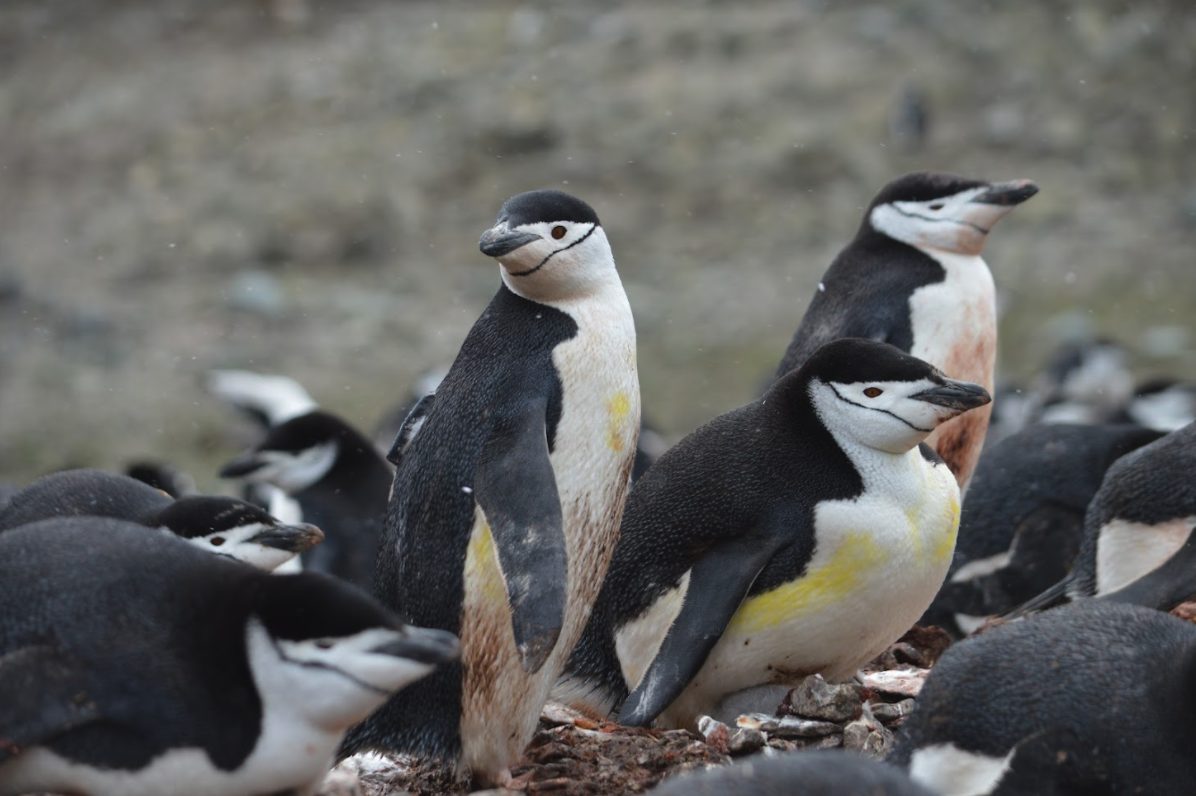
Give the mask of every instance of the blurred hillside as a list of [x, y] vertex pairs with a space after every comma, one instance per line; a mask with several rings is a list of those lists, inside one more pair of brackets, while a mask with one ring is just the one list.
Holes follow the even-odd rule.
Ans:
[[[499, 282], [495, 265], [477, 252], [476, 241], [508, 194], [557, 185], [593, 203], [608, 230], [637, 319], [645, 409], [666, 432], [677, 435], [750, 397], [773, 369], [825, 266], [858, 225], [861, 209], [885, 181], [907, 170], [936, 169], [995, 179], [1034, 178], [1043, 191], [995, 230], [986, 254], [1002, 294], [1002, 373], [1021, 377], [1036, 369], [1059, 339], [1092, 330], [1120, 338], [1135, 351], [1141, 372], [1195, 375], [1196, 253], [1196, 7], [1182, 2], [969, 3], [766, 1], [740, 3], [348, 2], [176, 0], [110, 2], [7, 0], [0, 12], [0, 476], [20, 481], [64, 464], [115, 466], [130, 456], [152, 454], [183, 464], [210, 488], [214, 463], [236, 451], [230, 415], [198, 390], [199, 373], [230, 365], [293, 375], [330, 408], [369, 428], [425, 368], [447, 363]], [[917, 95], [930, 118], [925, 141], [894, 130]]]

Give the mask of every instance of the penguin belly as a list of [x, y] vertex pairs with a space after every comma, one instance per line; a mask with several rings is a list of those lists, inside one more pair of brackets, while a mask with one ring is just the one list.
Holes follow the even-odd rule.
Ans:
[[[793, 687], [804, 677], [818, 672], [829, 680], [846, 680], [908, 630], [928, 607], [943, 582], [952, 557], [959, 518], [958, 490], [948, 469], [932, 467], [921, 489], [921, 501], [904, 505], [880, 498], [821, 502], [816, 509], [817, 549], [800, 577], [744, 601], [695, 678], [657, 721], [660, 726], [694, 728], [700, 715], [713, 712], [724, 697], [765, 683]], [[651, 648], [645, 658], [623, 664], [628, 683], [637, 683], [657, 650]], [[663, 596], [653, 608], [658, 612], [680, 606], [679, 589]]]
[[[909, 353], [936, 366], [948, 377], [980, 384], [992, 394], [996, 360], [996, 322], [995, 289], [991, 273], [981, 257], [935, 252], [934, 256], [947, 272], [944, 280], [921, 287], [910, 296], [909, 304], [913, 342]], [[954, 473], [961, 488], [968, 483], [978, 461], [990, 419], [992, 403], [964, 413], [941, 425], [925, 440], [944, 460]]]
[[[634, 338], [629, 315], [603, 318], [602, 308], [563, 308], [579, 320], [579, 335], [557, 347], [552, 356], [563, 386], [562, 411], [550, 457], [561, 501], [567, 554], [568, 596], [563, 627], [552, 653], [538, 672], [524, 673], [516, 650], [505, 586], [485, 516], [477, 506], [465, 564], [465, 590], [461, 639], [463, 674], [460, 768], [493, 780], [519, 758], [534, 733], [542, 709], [579, 636], [600, 589], [616, 543], [636, 445], [640, 414]], [[611, 339], [625, 330], [624, 345], [613, 345]]]

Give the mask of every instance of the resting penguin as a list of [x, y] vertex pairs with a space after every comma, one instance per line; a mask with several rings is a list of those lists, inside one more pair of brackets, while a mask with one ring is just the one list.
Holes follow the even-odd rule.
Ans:
[[1013, 617], [1068, 601], [1134, 589], [1127, 601], [1168, 609], [1174, 605], [1163, 605], [1174, 595], [1180, 603], [1185, 596], [1196, 595], [1196, 510], [1196, 422], [1137, 449], [1117, 460], [1108, 470], [1086, 514], [1083, 539], [1073, 568], [1064, 578], [1012, 612]]
[[981, 457], [962, 508], [959, 536], [951, 569], [946, 582], [919, 624], [937, 624], [954, 633], [971, 633], [989, 616], [1004, 614], [1063, 578], [1077, 555], [1082, 537], [1085, 513], [1109, 466], [1124, 454], [1162, 437], [1162, 433], [1130, 424], [1094, 425], [1043, 424], [1030, 426], [985, 450]]
[[809, 674], [821, 673], [828, 679], [846, 679], [905, 632], [930, 603], [950, 564], [959, 517], [959, 486], [943, 463], [922, 441], [939, 424], [991, 400], [982, 386], [947, 379], [937, 369], [886, 344], [849, 337], [826, 344], [799, 369], [784, 376], [759, 400], [712, 420], [665, 453], [632, 490], [608, 577], [556, 696], [580, 709], [604, 714], [621, 706], [620, 723], [692, 727], [700, 714], [733, 717], [718, 707], [731, 694], [763, 685], [774, 709], [787, 689]]
[[335, 575], [367, 590], [371, 587], [393, 471], [371, 441], [339, 417], [320, 410], [311, 410], [271, 427], [264, 439], [244, 454], [226, 464], [220, 471], [221, 478], [241, 478], [248, 482], [271, 484], [297, 502], [303, 520], [318, 525], [325, 533], [325, 542], [302, 556], [303, 568]]
[[1159, 611], [1101, 601], [1090, 601], [996, 628], [951, 647], [930, 672], [913, 711], [900, 730], [890, 761], [908, 768], [913, 779], [946, 796], [969, 794], [1188, 794], [1196, 777], [1196, 722], [1192, 721], [1196, 675], [1196, 627]]
[[0, 790], [0, 795], [45, 792], [127, 796], [312, 793], [327, 771], [345, 729], [382, 703], [388, 694], [417, 679], [456, 653], [452, 634], [407, 627], [361, 591], [321, 574], [272, 576], [244, 566], [230, 566], [169, 535], [146, 534], [143, 527], [110, 518], [72, 517], [38, 522], [0, 534]]
[[900, 769], [855, 753], [838, 749], [784, 753], [773, 757], [755, 756], [734, 765], [714, 767], [668, 779], [650, 792], [654, 796], [788, 796], [793, 793], [802, 796], [935, 796], [932, 792], [913, 782]]
[[[1022, 180], [995, 184], [943, 174], [917, 173], [898, 178], [883, 188], [871, 202], [854, 240], [840, 252], [827, 270], [776, 373], [778, 378], [804, 363], [822, 344], [840, 337], [861, 337], [888, 342], [958, 378], [993, 389], [997, 333], [993, 279], [981, 253], [990, 229], [1005, 215], [1038, 191], [1033, 182]], [[940, 428], [926, 441], [944, 458], [962, 487], [966, 486], [982, 448], [990, 410], [984, 407]]]
[[102, 516], [131, 521], [147, 527], [167, 530], [216, 555], [240, 560], [262, 569], [273, 570], [321, 541], [324, 537], [319, 528], [308, 524], [285, 524], [258, 507], [244, 501], [222, 496], [188, 496], [174, 500], [161, 491], [131, 477], [92, 469], [59, 471], [38, 479], [12, 497], [11, 501], [0, 510], [0, 532], [43, 519], [70, 516]]
[[423, 415], [418, 432], [393, 452], [398, 463], [378, 569], [377, 594], [415, 623], [457, 632], [462, 641], [462, 664], [443, 668], [415, 690], [400, 694], [349, 735], [344, 751], [375, 748], [434, 758], [480, 780], [501, 781], [533, 735], [541, 709], [598, 593], [617, 535], [636, 447], [640, 410], [632, 316], [605, 233], [593, 208], [560, 191], [543, 190], [517, 195], [504, 203], [495, 226], [483, 234], [479, 248], [501, 264], [502, 286], [470, 333]]

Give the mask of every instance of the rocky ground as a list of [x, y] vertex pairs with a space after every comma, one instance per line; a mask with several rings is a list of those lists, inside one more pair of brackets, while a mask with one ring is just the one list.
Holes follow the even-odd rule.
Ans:
[[[1190, 268], [1196, 235], [1196, 159], [1193, 154], [1196, 12], [1182, 2], [1068, 2], [1048, 4], [759, 0], [746, 3], [553, 3], [543, 0], [365, 2], [361, 0], [58, 0], [7, 0], [0, 12], [0, 477], [20, 481], [68, 464], [116, 465], [147, 454], [181, 463], [211, 490], [216, 463], [235, 451], [226, 413], [196, 390], [201, 371], [223, 365], [284, 372], [299, 378], [329, 407], [369, 427], [423, 369], [447, 362], [498, 282], [493, 265], [476, 252], [476, 241], [506, 195], [535, 186], [558, 185], [590, 199], [605, 220], [637, 319], [644, 404], [653, 420], [674, 437], [747, 398], [774, 366], [823, 268], [858, 224], [861, 207], [884, 181], [909, 169], [934, 168], [999, 178], [1034, 177], [1043, 191], [996, 230], [987, 252], [1003, 297], [1003, 372], [1023, 376], [1064, 336], [1095, 329], [1128, 342], [1141, 373], [1196, 371], [1190, 336], [1196, 300]], [[911, 134], [907, 119], [916, 107], [930, 120], [924, 137]]]

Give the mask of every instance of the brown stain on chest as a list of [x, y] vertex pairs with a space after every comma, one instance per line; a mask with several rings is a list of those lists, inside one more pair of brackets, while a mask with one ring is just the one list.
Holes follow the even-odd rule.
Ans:
[[[996, 350], [995, 322], [990, 313], [979, 307], [971, 306], [966, 310], [963, 325], [977, 330], [974, 334], [959, 337], [948, 353], [943, 363], [936, 363], [948, 377], [980, 384], [991, 393], [993, 389], [993, 374]], [[967, 412], [938, 427], [925, 441], [944, 459], [962, 489], [968, 483], [975, 469], [986, 436], [992, 409], [992, 403]]]

